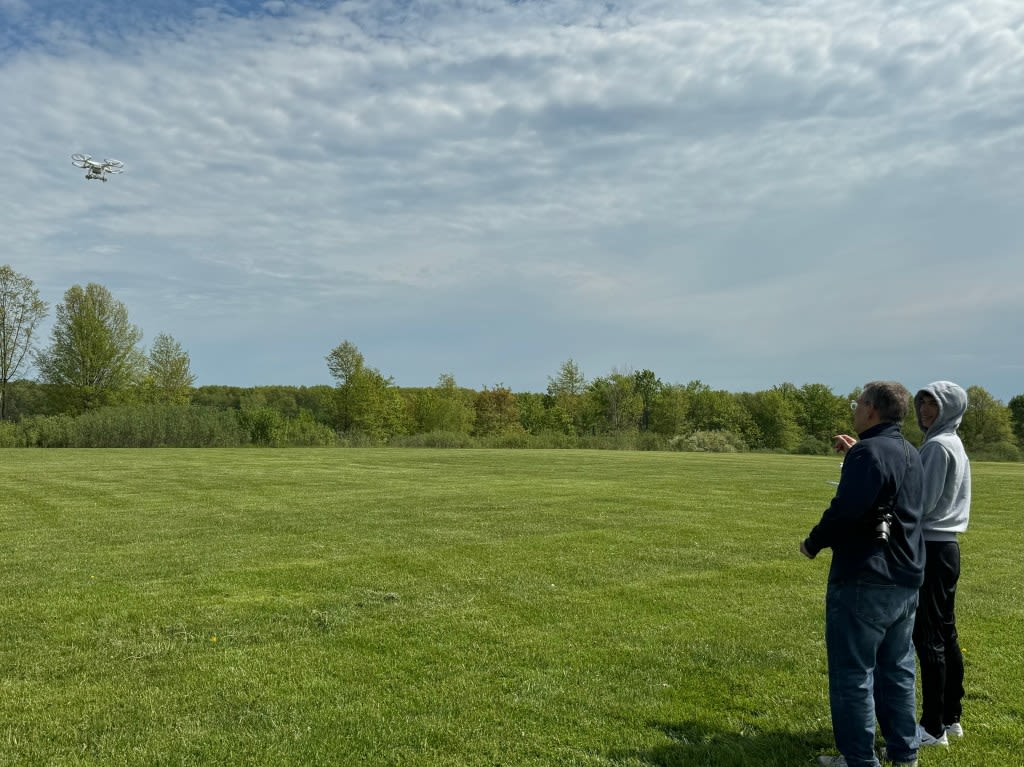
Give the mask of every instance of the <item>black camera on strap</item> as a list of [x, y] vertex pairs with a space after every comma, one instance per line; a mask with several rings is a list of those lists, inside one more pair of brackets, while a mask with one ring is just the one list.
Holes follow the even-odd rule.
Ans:
[[888, 505], [883, 508], [876, 509], [876, 517], [873, 530], [875, 542], [883, 545], [887, 545], [889, 541], [891, 533], [891, 527], [895, 520], [894, 508], [895, 504], [895, 494]]

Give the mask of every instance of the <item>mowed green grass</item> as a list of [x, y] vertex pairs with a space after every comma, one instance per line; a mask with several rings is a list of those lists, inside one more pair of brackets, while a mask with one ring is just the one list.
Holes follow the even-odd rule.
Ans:
[[[0, 765], [660, 765], [805, 765], [832, 748], [822, 630], [828, 552], [809, 563], [797, 546], [831, 498], [838, 458], [571, 451], [299, 450], [0, 450]], [[1019, 765], [1024, 748], [1024, 594], [1024, 469], [1018, 464], [976, 464], [972, 527], [964, 540], [959, 616], [967, 661], [966, 738], [943, 753], [924, 752], [922, 765]]]

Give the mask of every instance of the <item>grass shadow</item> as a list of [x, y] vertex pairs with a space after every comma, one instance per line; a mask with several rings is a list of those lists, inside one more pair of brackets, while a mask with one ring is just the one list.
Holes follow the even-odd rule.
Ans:
[[659, 767], [794, 767], [813, 764], [817, 754], [827, 752], [833, 745], [831, 730], [802, 733], [776, 732], [743, 732], [715, 730], [700, 721], [667, 722], [651, 721], [649, 726], [664, 733], [670, 741], [645, 750], [613, 752], [610, 756], [615, 761]]

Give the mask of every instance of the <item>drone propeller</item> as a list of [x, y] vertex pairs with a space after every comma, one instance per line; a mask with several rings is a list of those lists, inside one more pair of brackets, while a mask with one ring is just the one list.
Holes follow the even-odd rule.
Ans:
[[84, 168], [90, 166], [91, 156], [84, 154], [76, 153], [71, 156], [73, 165], [77, 167]]
[[114, 159], [104, 159], [102, 164], [105, 171], [112, 173], [121, 173], [123, 170], [124, 162]]

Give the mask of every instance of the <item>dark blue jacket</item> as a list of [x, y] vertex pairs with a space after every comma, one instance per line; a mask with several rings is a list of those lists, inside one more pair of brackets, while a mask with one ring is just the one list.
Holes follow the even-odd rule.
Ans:
[[[848, 450], [843, 462], [839, 486], [830, 505], [805, 541], [805, 547], [812, 556], [828, 546], [834, 551], [828, 581], [834, 582], [864, 575], [875, 575], [882, 581], [906, 586], [919, 587], [923, 581], [925, 553], [921, 522], [922, 516], [922, 465], [918, 451], [904, 439], [897, 424], [883, 422], [859, 434], [860, 441]], [[874, 525], [879, 505], [883, 505], [896, 491], [896, 500], [889, 544], [881, 544], [875, 539]]]

